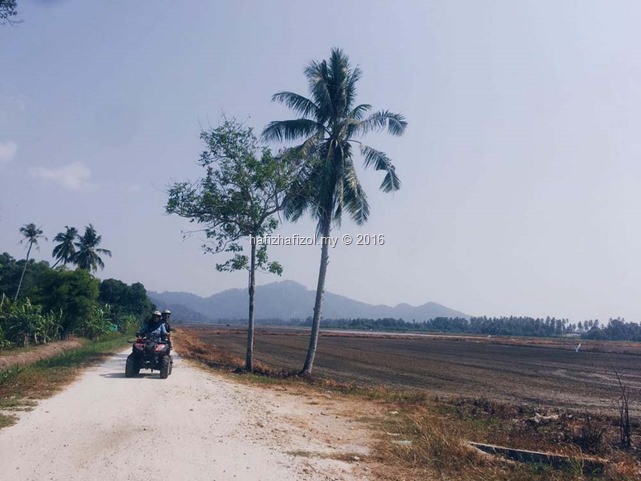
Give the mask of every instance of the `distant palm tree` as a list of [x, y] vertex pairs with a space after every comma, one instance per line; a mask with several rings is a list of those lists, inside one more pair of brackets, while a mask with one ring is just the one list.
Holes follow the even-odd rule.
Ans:
[[99, 255], [102, 254], [111, 257], [112, 254], [110, 250], [98, 248], [102, 239], [91, 223], [85, 229], [85, 233], [79, 237], [75, 245], [78, 250], [71, 261], [81, 269], [93, 272], [97, 271], [99, 267], [104, 270], [104, 263]]
[[78, 236], [78, 230], [74, 227], [65, 226], [66, 230], [67, 231], [58, 233], [54, 238], [54, 241], [59, 243], [53, 250], [52, 254], [57, 260], [52, 267], [56, 267], [57, 264], [61, 262], [65, 265], [73, 260], [76, 253], [74, 242]]
[[[308, 209], [317, 221], [317, 231], [324, 239], [328, 239], [333, 221], [339, 225], [343, 211], [347, 211], [354, 221], [360, 225], [367, 221], [369, 213], [367, 197], [358, 179], [353, 160], [353, 145], [357, 143], [364, 158], [364, 165], [386, 173], [380, 188], [385, 192], [398, 190], [401, 185], [394, 166], [386, 154], [368, 146], [355, 139], [371, 131], [387, 130], [392, 135], [401, 136], [405, 130], [407, 123], [402, 115], [392, 113], [386, 110], [367, 115], [372, 107], [368, 104], [355, 105], [356, 91], [355, 87], [362, 74], [358, 67], [352, 68], [346, 55], [339, 49], [333, 49], [329, 61], [311, 62], [304, 72], [307, 77], [311, 99], [292, 92], [278, 92], [271, 99], [283, 103], [299, 115], [298, 119], [272, 122], [262, 131], [265, 140], [289, 141], [304, 139], [302, 144], [289, 150], [302, 160], [301, 176], [292, 188], [292, 193], [286, 201], [285, 217], [296, 222]], [[317, 345], [326, 272], [329, 258], [328, 243], [323, 242], [309, 348], [302, 374], [311, 374]]]
[[43, 235], [43, 231], [34, 224], [30, 223], [20, 228], [19, 231], [24, 237], [19, 243], [28, 242], [28, 249], [24, 266], [21, 275], [16, 293], [14, 298], [14, 302], [17, 301], [29, 259], [31, 250], [34, 245], [39, 249], [38, 240], [43, 238], [46, 240], [48, 239]]

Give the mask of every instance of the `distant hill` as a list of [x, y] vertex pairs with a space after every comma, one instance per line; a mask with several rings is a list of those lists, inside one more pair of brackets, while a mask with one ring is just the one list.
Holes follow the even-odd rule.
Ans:
[[[246, 289], [229, 289], [206, 298], [183, 292], [166, 292], [160, 293], [149, 291], [148, 295], [159, 308], [169, 307], [172, 311], [172, 318], [182, 319], [179, 312], [183, 312], [185, 322], [211, 322], [219, 320], [240, 320], [247, 319], [248, 298]], [[385, 318], [400, 318], [410, 322], [415, 321], [419, 322], [438, 317], [470, 317], [463, 313], [430, 301], [420, 306], [412, 306], [408, 304], [400, 304], [394, 307], [383, 305], [372, 305], [328, 292], [326, 292], [323, 305], [323, 317], [327, 319], [364, 318], [376, 319]], [[294, 281], [282, 281], [256, 287], [256, 320], [281, 320], [286, 321], [297, 318], [303, 320], [312, 315], [315, 296], [315, 292]]]

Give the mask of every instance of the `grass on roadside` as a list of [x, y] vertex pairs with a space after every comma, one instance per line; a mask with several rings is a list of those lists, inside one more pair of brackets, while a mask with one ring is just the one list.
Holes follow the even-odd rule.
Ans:
[[11, 425], [15, 423], [17, 421], [16, 420], [15, 416], [0, 414], [0, 429]]
[[[583, 454], [571, 436], [580, 434], [581, 416], [568, 417], [571, 422], [557, 426], [529, 424], [528, 420], [535, 412], [532, 407], [523, 407], [483, 400], [463, 399], [449, 400], [436, 398], [423, 391], [399, 391], [380, 386], [360, 386], [355, 383], [344, 383], [321, 377], [302, 378], [294, 372], [276, 371], [261, 363], [255, 373], [237, 377], [240, 381], [265, 385], [284, 385], [297, 388], [296, 391], [351, 396], [363, 401], [362, 413], [377, 412], [388, 413], [366, 421], [379, 433], [374, 453], [368, 458], [376, 464], [375, 479], [390, 481], [416, 481], [426, 479], [472, 481], [571, 481], [580, 480], [629, 481], [641, 479], [641, 454], [612, 450], [601, 453], [609, 461], [603, 473], [588, 473], [580, 460]], [[183, 357], [228, 373], [244, 365], [244, 360], [228, 352], [221, 346], [204, 342], [198, 336], [197, 331], [180, 329], [176, 337], [178, 351]], [[485, 454], [468, 445], [467, 441], [488, 442], [522, 448], [549, 450], [577, 457], [577, 461], [563, 468], [555, 468], [542, 464], [522, 464]], [[600, 417], [599, 422], [604, 424], [608, 420]], [[311, 454], [301, 452], [301, 456]]]
[[[57, 392], [69, 383], [74, 380], [82, 368], [100, 361], [109, 355], [125, 347], [130, 336], [114, 333], [95, 341], [89, 341], [79, 348], [63, 352], [53, 357], [41, 360], [27, 366], [15, 366], [0, 372], [0, 411], [14, 411], [30, 409], [35, 404], [35, 400], [48, 397]], [[0, 414], [0, 428], [13, 423], [13, 416], [5, 414]]]

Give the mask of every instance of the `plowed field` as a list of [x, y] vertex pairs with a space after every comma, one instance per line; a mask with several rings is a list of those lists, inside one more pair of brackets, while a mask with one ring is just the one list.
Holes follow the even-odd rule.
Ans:
[[[427, 390], [435, 395], [477, 397], [567, 408], [614, 411], [619, 394], [615, 371], [622, 375], [624, 382], [638, 395], [641, 391], [641, 347], [638, 343], [584, 342], [576, 353], [577, 340], [550, 340], [522, 338], [491, 338], [423, 335], [325, 332], [320, 335], [314, 374], [325, 375], [343, 381], [355, 381], [363, 384], [384, 385], [395, 388]], [[301, 369], [305, 357], [308, 340], [308, 331], [277, 328], [259, 328], [256, 333], [255, 352], [256, 359], [278, 369]], [[214, 343], [244, 358], [246, 336], [245, 330], [231, 328], [223, 329], [201, 328], [195, 330], [205, 342]], [[641, 402], [630, 407], [639, 412]]]

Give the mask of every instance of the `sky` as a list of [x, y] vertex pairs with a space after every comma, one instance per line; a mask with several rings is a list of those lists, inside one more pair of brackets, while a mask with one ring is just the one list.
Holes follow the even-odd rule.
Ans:
[[[327, 0], [322, 3], [283, 1], [142, 1], [19, 0], [21, 24], [0, 26], [0, 250], [19, 258], [25, 255], [18, 228], [33, 221], [49, 238], [33, 256], [51, 261], [52, 239], [68, 225], [82, 229], [91, 222], [102, 236], [102, 246], [114, 252], [97, 276], [141, 283], [153, 291], [186, 291], [205, 296], [247, 283], [246, 273], [218, 273], [214, 266], [225, 258], [203, 253], [201, 235], [183, 236], [195, 226], [164, 212], [169, 184], [201, 177], [199, 131], [218, 125], [222, 115], [240, 119], [260, 132], [269, 121], [295, 117], [284, 106], [271, 102], [272, 94], [284, 90], [308, 94], [303, 70], [310, 61], [328, 58], [332, 47], [340, 47], [363, 72], [357, 101], [404, 114], [409, 124], [405, 136], [368, 135], [367, 143], [387, 153], [395, 163], [403, 187], [391, 195], [378, 190], [383, 175], [358, 167], [372, 209], [369, 222], [360, 228], [347, 219], [332, 235], [383, 234], [386, 244], [375, 246], [338, 245], [331, 250], [326, 290], [374, 304], [437, 302], [472, 315], [547, 315], [578, 320], [617, 317], [641, 322], [641, 88], [641, 3], [634, 1], [370, 1]], [[276, 246], [269, 251], [284, 267], [283, 277], [315, 289], [321, 252], [319, 246]], [[280, 235], [313, 235], [314, 222], [309, 219], [282, 226]], [[274, 275], [259, 274], [258, 284], [281, 280]]]

